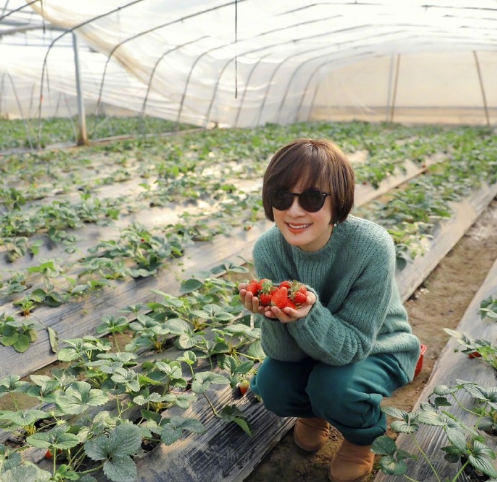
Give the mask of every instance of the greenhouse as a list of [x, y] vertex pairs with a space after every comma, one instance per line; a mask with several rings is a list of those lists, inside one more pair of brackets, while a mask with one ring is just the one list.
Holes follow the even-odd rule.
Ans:
[[497, 4], [491, 0], [322, 1], [199, 0], [177, 1], [138, 0], [0, 0], [0, 482], [305, 482], [496, 481], [497, 470]]

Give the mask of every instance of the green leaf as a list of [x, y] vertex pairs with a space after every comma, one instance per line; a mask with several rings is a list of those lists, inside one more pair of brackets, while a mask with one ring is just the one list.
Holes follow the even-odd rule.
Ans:
[[262, 341], [258, 340], [251, 344], [247, 351], [247, 355], [255, 359], [259, 360], [263, 360], [266, 356], [262, 348], [261, 342]]
[[233, 372], [235, 374], [245, 374], [249, 372], [253, 367], [255, 362], [251, 361], [246, 361], [241, 363], [237, 366], [236, 367]]
[[226, 322], [230, 321], [234, 319], [234, 315], [230, 314], [232, 313], [224, 312], [219, 312], [215, 314], [215, 319], [222, 322]]
[[130, 423], [124, 423], [126, 424], [120, 425], [109, 434], [109, 449], [111, 454], [124, 455], [135, 455], [141, 446], [142, 439], [139, 427]]
[[2, 336], [0, 338], [0, 343], [1, 343], [5, 346], [12, 346], [16, 344], [14, 343], [17, 343], [19, 337], [19, 333], [14, 331], [11, 335], [7, 336], [8, 335]]
[[110, 460], [104, 461], [103, 470], [104, 474], [113, 482], [135, 482], [137, 479], [137, 468], [135, 462], [128, 456], [115, 456]]
[[44, 289], [38, 288], [33, 291], [30, 296], [32, 300], [38, 303], [40, 303], [44, 301], [47, 294]]
[[[11, 412], [9, 416], [9, 421], [14, 424], [20, 427], [25, 427], [34, 424], [36, 421], [47, 417], [47, 413], [43, 411], [39, 410], [25, 410], [23, 411]], [[5, 419], [5, 416], [3, 416], [2, 419]]]
[[173, 444], [175, 442], [180, 439], [182, 435], [182, 430], [178, 429], [170, 424], [166, 424], [163, 428], [161, 432], [161, 440], [164, 444], [168, 446]]
[[396, 420], [397, 421], [392, 421], [391, 426], [392, 430], [399, 433], [413, 433], [418, 429], [418, 425], [412, 425], [404, 421], [400, 421]]
[[192, 365], [197, 361], [197, 357], [195, 353], [192, 351], [185, 351], [182, 357], [178, 357], [178, 359], [176, 360], [182, 361], [186, 363], [191, 366]]
[[455, 428], [447, 427], [445, 430], [447, 437], [452, 444], [462, 451], [466, 450], [466, 439], [465, 435], [460, 428]]
[[488, 458], [481, 455], [470, 455], [468, 458], [471, 465], [476, 469], [489, 476], [493, 478], [497, 478], [497, 470], [492, 463]]
[[191, 279], [187, 280], [181, 284], [180, 291], [182, 294], [186, 294], [200, 289], [204, 284], [202, 281], [195, 279]]
[[92, 389], [90, 384], [86, 382], [75, 382], [68, 387], [63, 395], [57, 398], [57, 404], [65, 414], [79, 414], [85, 412], [89, 406], [98, 406], [102, 405], [108, 401], [108, 396], [104, 394], [102, 390], [98, 389]]
[[188, 350], [196, 346], [196, 344], [203, 338], [193, 333], [184, 333], [182, 334], [176, 338], [175, 343], [177, 347], [184, 350]]
[[397, 408], [396, 407], [386, 406], [382, 406], [381, 409], [384, 413], [398, 419], [404, 420], [408, 419], [409, 414], [405, 411]]
[[164, 323], [164, 327], [165, 327], [170, 330], [171, 334], [176, 335], [181, 335], [186, 332], [190, 331], [190, 325], [186, 322], [185, 321], [178, 318], [168, 320]]
[[36, 466], [32, 465], [20, 465], [22, 466], [17, 466], [7, 471], [0, 474], [0, 482], [45, 482], [50, 480], [51, 476], [49, 472], [43, 470], [39, 470]]
[[396, 476], [404, 475], [407, 471], [407, 464], [403, 460], [397, 461], [391, 456], [383, 456], [380, 460], [380, 468], [385, 474], [390, 475], [398, 475]]
[[76, 446], [80, 443], [79, 438], [75, 435], [70, 433], [66, 433], [60, 430], [53, 430], [49, 432], [39, 432], [27, 438], [28, 443], [35, 447], [42, 448], [52, 448], [65, 450], [70, 449]]
[[434, 426], [445, 426], [447, 422], [443, 419], [441, 418], [439, 413], [430, 411], [428, 412], [424, 411], [420, 411], [418, 415], [418, 421], [427, 425]]
[[229, 379], [222, 375], [211, 372], [203, 372], [201, 373], [196, 373], [193, 380], [192, 385], [192, 391], [199, 394], [205, 393], [209, 388], [211, 384], [224, 385], [229, 385], [230, 383]]
[[233, 421], [242, 428], [242, 429], [247, 435], [251, 436], [252, 434], [248, 424], [246, 421], [246, 420], [239, 418], [235, 418]]
[[186, 418], [175, 416], [168, 420], [166, 420], [161, 433], [161, 439], [166, 445], [170, 445], [180, 439], [184, 430], [193, 433], [204, 433], [206, 430], [202, 423], [195, 419], [191, 418]]
[[393, 455], [397, 449], [396, 441], [387, 436], [380, 436], [374, 440], [373, 444], [371, 449], [373, 453], [380, 455]]
[[49, 338], [50, 346], [53, 352], [56, 353], [58, 352], [58, 333], [52, 328], [47, 326], [47, 330]]
[[24, 334], [19, 334], [17, 341], [12, 345], [15, 350], [21, 353], [27, 351], [30, 345], [30, 339], [28, 335]]

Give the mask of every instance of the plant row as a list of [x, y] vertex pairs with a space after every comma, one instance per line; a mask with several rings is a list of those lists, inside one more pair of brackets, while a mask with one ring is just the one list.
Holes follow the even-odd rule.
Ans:
[[[447, 384], [437, 384], [429, 394], [420, 401], [418, 409], [410, 412], [391, 406], [382, 406], [382, 411], [392, 418], [391, 429], [398, 434], [403, 434], [409, 438], [416, 450], [412, 452], [399, 445], [393, 437], [383, 436], [376, 439], [372, 448], [374, 453], [381, 455], [380, 468], [383, 473], [389, 476], [403, 476], [410, 480], [416, 480], [409, 471], [412, 463], [424, 464], [431, 475], [439, 482], [443, 479], [436, 467], [436, 457], [443, 458], [446, 463], [457, 465], [450, 477], [444, 480], [451, 482], [463, 480], [467, 477], [471, 480], [497, 480], [496, 452], [497, 442], [497, 386], [491, 382], [497, 374], [497, 346], [494, 340], [480, 338], [474, 339], [460, 331], [444, 328], [462, 347], [459, 352], [474, 363], [481, 363], [492, 370], [495, 376], [489, 375], [490, 385], [479, 383], [474, 380], [457, 379]], [[428, 427], [438, 431], [442, 434], [446, 445], [440, 447], [440, 452], [427, 454], [418, 431]], [[497, 297], [490, 295], [479, 302], [478, 314], [482, 323], [486, 320], [491, 323], [497, 322]], [[433, 446], [433, 434], [425, 442]]]
[[[25, 351], [36, 337], [35, 324], [28, 316], [39, 306], [58, 307], [70, 300], [81, 301], [101, 289], [119, 280], [148, 277], [154, 275], [172, 259], [183, 255], [187, 246], [198, 240], [207, 240], [219, 234], [229, 235], [234, 226], [248, 226], [262, 216], [260, 200], [256, 194], [234, 201], [228, 199], [214, 215], [210, 213], [197, 216], [184, 216], [184, 223], [166, 226], [159, 235], [139, 225], [133, 225], [122, 230], [118, 240], [103, 241], [89, 250], [89, 254], [73, 262], [61, 264], [56, 260], [46, 260], [25, 270], [21, 270], [2, 282], [1, 292], [13, 307], [5, 312], [14, 317], [23, 341], [13, 347], [19, 351]], [[484, 180], [497, 183], [495, 165], [492, 155], [493, 143], [487, 150], [481, 149], [478, 158], [472, 151], [460, 153], [453, 160], [436, 166], [434, 173], [412, 181], [392, 195], [394, 199], [382, 204], [374, 203], [369, 207], [365, 216], [373, 219], [388, 228], [396, 243], [399, 268], [403, 268], [411, 259], [423, 252], [423, 240], [429, 238], [440, 219], [451, 216], [452, 210], [450, 203], [461, 199]], [[475, 159], [471, 164], [465, 159], [472, 154]]]
[[[243, 412], [232, 402], [219, 409], [210, 401], [208, 391], [216, 386], [229, 385], [235, 396], [237, 388], [253, 375], [255, 363], [264, 358], [260, 343], [260, 330], [251, 315], [245, 315], [237, 293], [236, 283], [225, 278], [191, 278], [183, 283], [181, 297], [160, 293], [162, 301], [129, 306], [112, 316], [104, 318], [96, 332], [111, 334], [107, 340], [90, 336], [62, 341], [57, 357], [66, 367], [53, 369], [51, 375], [31, 375], [29, 382], [12, 375], [0, 380], [0, 396], [11, 396], [13, 410], [0, 411], [0, 425], [4, 431], [3, 440], [9, 438], [10, 443], [0, 446], [0, 480], [28, 480], [32, 482], [46, 480], [77, 480], [83, 482], [96, 481], [91, 474], [100, 470], [111, 481], [135, 481], [137, 476], [134, 458], [142, 456], [160, 443], [170, 445], [189, 433], [200, 433], [206, 430], [199, 420], [189, 417], [160, 415], [172, 406], [186, 411], [200, 396], [209, 402], [214, 417], [228, 423], [235, 423], [250, 436], [250, 427]], [[48, 459], [41, 468], [21, 461], [20, 452], [40, 448]], [[19, 410], [16, 396], [33, 398], [33, 408]], [[118, 335], [127, 334], [129, 342], [123, 347], [119, 346]], [[247, 273], [247, 268], [234, 266], [231, 273]], [[126, 313], [133, 315], [133, 321], [127, 321]], [[145, 349], [147, 356], [137, 357]]]
[[[63, 193], [75, 188], [83, 192], [90, 192], [100, 186], [122, 181], [134, 175], [149, 179], [173, 178], [184, 172], [184, 168], [191, 172], [205, 165], [223, 166], [236, 165], [240, 176], [259, 178], [270, 156], [281, 146], [296, 137], [330, 137], [348, 152], [367, 151], [368, 162], [357, 166], [360, 180], [376, 185], [406, 159], [421, 163], [434, 152], [449, 152], [447, 146], [487, 135], [487, 131], [475, 128], [444, 130], [435, 127], [427, 128], [396, 126], [388, 129], [364, 123], [353, 122], [341, 124], [300, 124], [289, 126], [271, 126], [255, 129], [218, 130], [180, 135], [163, 139], [141, 138], [85, 148], [66, 150], [55, 150], [7, 156], [1, 167], [4, 188], [0, 194], [6, 206], [11, 208], [23, 201], [11, 202], [12, 193], [7, 189], [15, 184], [23, 200], [40, 199], [55, 191]], [[106, 175], [101, 172], [102, 166], [110, 170]]]
[[[78, 138], [78, 118], [59, 118], [55, 117], [44, 119], [26, 119], [10, 120], [0, 119], [0, 151], [16, 148], [41, 148], [60, 143], [71, 143], [75, 144]], [[118, 136], [127, 135], [131, 132], [145, 134], [157, 134], [177, 130], [187, 129], [192, 127], [185, 124], [178, 124], [167, 120], [156, 118], [94, 116], [90, 115], [86, 119], [88, 135], [90, 139], [97, 139]]]

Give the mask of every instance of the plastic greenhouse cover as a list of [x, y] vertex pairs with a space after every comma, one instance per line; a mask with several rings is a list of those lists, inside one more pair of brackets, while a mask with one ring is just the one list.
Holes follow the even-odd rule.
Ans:
[[99, 113], [121, 110], [206, 126], [251, 126], [272, 122], [289, 122], [312, 119], [350, 119], [490, 123], [497, 114], [497, 92], [492, 86], [497, 85], [497, 5], [494, 0], [439, 0], [429, 3], [410, 0], [306, 2], [302, 0], [269, 1], [255, 0], [190, 0], [178, 1], [150, 0], [85, 0], [46, 0], [42, 1], [0, 0], [0, 47], [0, 116], [65, 115], [60, 107], [63, 97], [67, 115], [74, 115], [76, 92], [72, 31], [78, 36], [82, 90], [88, 112]]

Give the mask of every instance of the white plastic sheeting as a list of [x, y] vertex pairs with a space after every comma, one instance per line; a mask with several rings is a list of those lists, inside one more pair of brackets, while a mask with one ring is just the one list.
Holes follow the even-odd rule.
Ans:
[[[110, 107], [205, 126], [253, 126], [271, 122], [281, 123], [318, 119], [348, 120], [355, 119], [383, 121], [497, 124], [497, 2], [493, 0], [437, 0], [429, 3], [411, 0], [336, 1], [307, 2], [300, 0], [169, 0], [56, 0], [32, 1], [18, 12], [10, 13], [15, 6], [23, 6], [23, 0], [0, 0], [0, 16], [8, 14], [0, 24], [0, 116], [75, 115], [75, 72], [70, 29], [80, 38], [81, 81], [87, 111], [96, 113], [110, 112]], [[62, 30], [28, 30], [26, 26], [44, 25]]]

